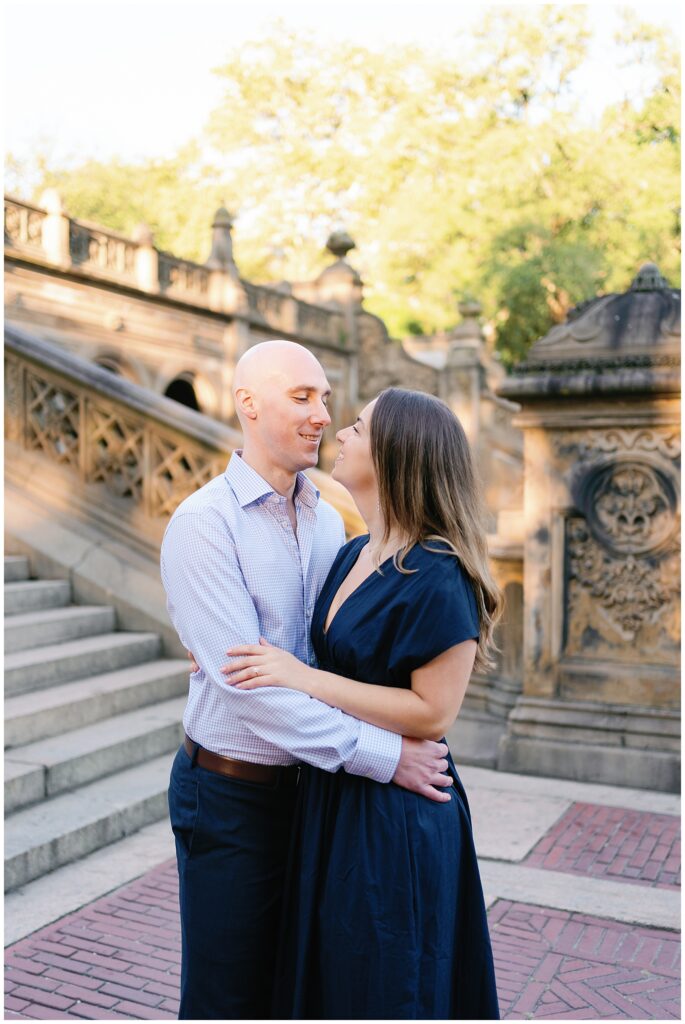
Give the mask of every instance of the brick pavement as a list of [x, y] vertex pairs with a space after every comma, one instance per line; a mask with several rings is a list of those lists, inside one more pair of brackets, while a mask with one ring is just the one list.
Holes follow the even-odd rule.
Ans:
[[6, 949], [6, 1008], [19, 1018], [153, 1019], [176, 1018], [178, 1008], [180, 964], [180, 932], [178, 916], [178, 886], [175, 860], [170, 860], [132, 882]]
[[502, 1019], [680, 1019], [680, 936], [668, 931], [634, 926], [579, 914], [499, 900], [491, 909], [489, 917]]
[[680, 886], [680, 821], [672, 815], [641, 812], [625, 808], [575, 802], [538, 843], [524, 861], [527, 865], [575, 874], [602, 876], [635, 884], [677, 890]]
[[[177, 1016], [180, 950], [175, 863], [170, 860], [130, 883], [6, 949], [6, 1019], [163, 1019]], [[502, 1013], [505, 1019], [680, 1019], [679, 965], [680, 943], [676, 933], [499, 899], [490, 909], [489, 915]], [[524, 863], [574, 874], [597, 874], [625, 882], [675, 888], [678, 820], [674, 816], [633, 812], [625, 809], [578, 803], [573, 805], [536, 846]], [[641, 875], [627, 874], [622, 858], [632, 858], [641, 848]], [[660, 868], [652, 877], [642, 869], [656, 859]], [[610, 860], [600, 856], [604, 850], [611, 850]], [[627, 841], [632, 852], [619, 852]], [[559, 850], [555, 865], [548, 861]]]

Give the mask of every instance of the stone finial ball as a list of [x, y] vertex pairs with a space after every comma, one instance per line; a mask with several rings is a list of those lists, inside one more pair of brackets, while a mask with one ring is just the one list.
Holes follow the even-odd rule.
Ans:
[[339, 230], [331, 233], [326, 244], [326, 248], [335, 256], [340, 259], [344, 258], [349, 251], [357, 246], [349, 234], [343, 230]]
[[222, 205], [216, 211], [213, 218], [212, 227], [232, 228], [233, 224], [233, 220], [232, 216], [226, 208]]

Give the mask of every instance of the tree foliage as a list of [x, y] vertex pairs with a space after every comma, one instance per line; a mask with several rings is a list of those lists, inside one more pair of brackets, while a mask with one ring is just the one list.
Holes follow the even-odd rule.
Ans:
[[366, 307], [381, 316], [395, 335], [443, 330], [455, 323], [458, 297], [477, 294], [497, 330], [497, 347], [508, 366], [524, 356], [529, 345], [576, 303], [602, 290], [625, 289], [642, 261], [653, 258], [673, 282], [679, 274], [679, 70], [676, 50], [661, 32], [626, 15], [620, 39], [627, 65], [640, 61], [653, 75], [645, 101], [627, 100], [608, 110], [597, 128], [581, 127], [573, 101], [573, 78], [588, 52], [587, 4], [490, 8], [479, 27], [449, 56], [406, 45], [377, 52], [352, 43], [327, 44], [277, 25], [269, 36], [235, 51], [218, 71], [225, 91], [203, 137], [171, 159], [138, 165], [89, 163], [69, 170], [46, 169], [40, 185], [58, 185], [70, 213], [126, 231], [145, 220], [155, 231], [157, 244], [192, 259], [206, 259], [212, 214], [221, 201], [238, 214], [234, 236], [237, 261], [244, 277], [260, 280], [312, 278], [327, 264], [322, 244], [332, 227], [344, 226], [358, 242], [353, 260], [366, 282]]

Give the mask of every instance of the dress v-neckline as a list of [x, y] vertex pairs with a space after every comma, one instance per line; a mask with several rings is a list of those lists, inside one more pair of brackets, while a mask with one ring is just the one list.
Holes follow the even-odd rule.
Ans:
[[[351, 598], [357, 594], [367, 581], [377, 574], [377, 569], [375, 568], [366, 576], [359, 583], [347, 596], [339, 605], [331, 619], [327, 621], [333, 603], [342, 586], [356, 565], [362, 551], [370, 542], [370, 538], [368, 538], [360, 547], [353, 562], [335, 591], [327, 610], [322, 630], [324, 637], [328, 637], [331, 628], [335, 620], [343, 607]], [[380, 568], [393, 559], [394, 555], [391, 555], [381, 563], [378, 568]]]

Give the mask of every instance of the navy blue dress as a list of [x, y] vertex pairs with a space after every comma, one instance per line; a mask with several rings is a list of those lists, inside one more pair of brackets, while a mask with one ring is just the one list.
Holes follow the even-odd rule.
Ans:
[[[499, 1019], [490, 940], [466, 796], [450, 756], [454, 784], [450, 803], [436, 803], [399, 787], [340, 771], [333, 774], [306, 765], [302, 768], [286, 889], [273, 1017], [291, 1019]], [[335, 560], [315, 608], [311, 634], [321, 668], [355, 679], [388, 686], [411, 687], [411, 672], [454, 645], [479, 635], [477, 610], [471, 586], [455, 557], [414, 546], [405, 560], [405, 567], [418, 572], [402, 576], [389, 559], [341, 604], [326, 634], [324, 627], [331, 602], [369, 537], [365, 535], [346, 544]]]

